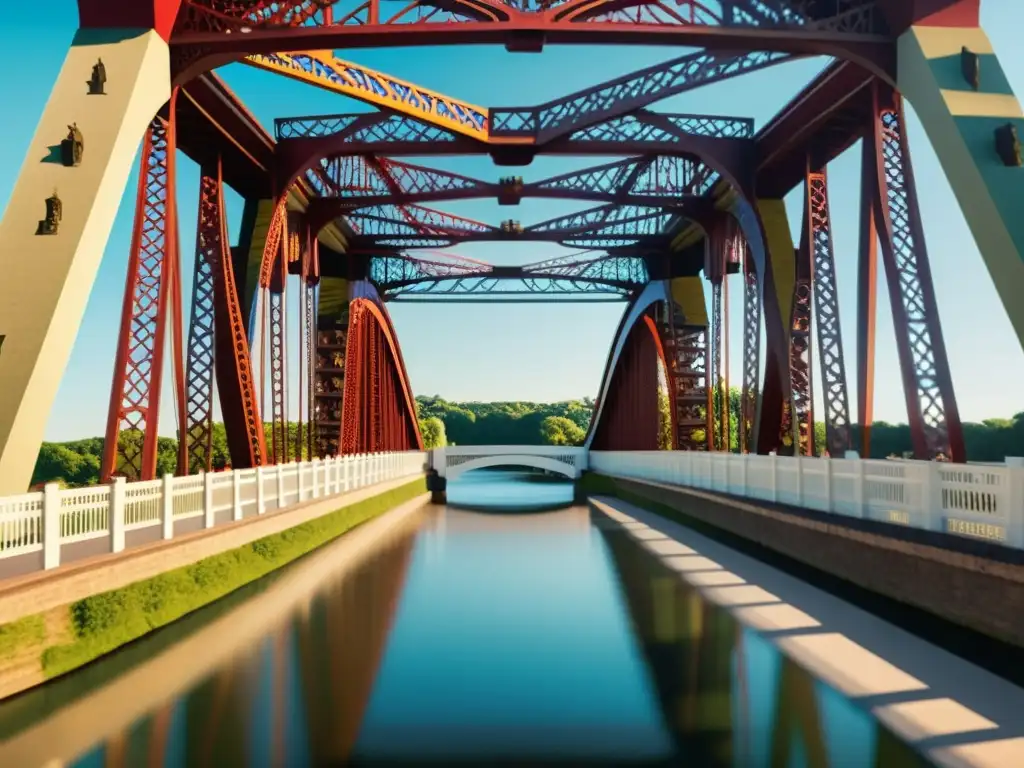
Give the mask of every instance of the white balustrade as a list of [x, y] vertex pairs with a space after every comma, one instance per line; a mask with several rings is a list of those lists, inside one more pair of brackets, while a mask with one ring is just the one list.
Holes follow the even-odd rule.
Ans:
[[159, 529], [159, 535], [146, 540], [173, 539], [176, 523], [202, 517], [202, 521], [188, 530], [208, 528], [311, 500], [342, 494], [368, 485], [423, 474], [429, 461], [427, 452], [408, 452], [404, 453], [356, 455], [304, 462], [179, 477], [168, 475], [158, 480], [127, 483], [121, 478], [107, 485], [84, 488], [61, 489], [57, 484], [48, 484], [42, 491], [0, 498], [0, 560], [43, 551], [43, 568], [53, 568], [61, 563], [61, 546], [108, 538], [111, 552], [123, 551], [132, 533], [145, 529]]
[[902, 460], [864, 460], [857, 458], [807, 458], [676, 451], [589, 452], [590, 470], [610, 476], [646, 480], [663, 484], [686, 486], [836, 514], [973, 538], [1024, 549], [1024, 459], [1008, 458], [1006, 464], [958, 464]]

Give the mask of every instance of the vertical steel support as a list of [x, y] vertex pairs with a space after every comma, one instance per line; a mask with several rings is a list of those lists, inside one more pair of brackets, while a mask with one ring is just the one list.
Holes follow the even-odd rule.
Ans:
[[842, 457], [851, 448], [849, 403], [845, 362], [841, 332], [836, 276], [829, 207], [827, 175], [825, 168], [809, 170], [805, 182], [805, 194], [808, 202], [810, 230], [807, 234], [813, 249], [813, 283], [814, 309], [817, 322], [817, 335], [825, 409], [826, 449], [831, 456]]
[[916, 459], [931, 459], [942, 455], [958, 463], [966, 460], [963, 435], [945, 349], [917, 201], [901, 98], [890, 91], [883, 96], [876, 85], [873, 139], [876, 162], [876, 188], [875, 207], [902, 371], [912, 441]]
[[711, 336], [712, 362], [710, 380], [713, 387], [713, 424], [711, 449], [717, 451], [723, 451], [723, 435], [726, 442], [729, 435], [722, 428], [724, 415], [722, 409], [723, 398], [722, 385], [723, 378], [722, 373], [723, 360], [722, 347], [723, 329], [722, 325], [723, 305], [723, 285], [724, 281], [720, 275], [712, 279], [712, 329]]
[[871, 458], [870, 439], [873, 418], [875, 350], [877, 307], [877, 262], [878, 236], [874, 208], [874, 201], [877, 194], [876, 165], [872, 123], [862, 141], [860, 218], [858, 270], [858, 349], [857, 353], [858, 419], [860, 426], [860, 455], [864, 458]]
[[757, 416], [759, 393], [760, 358], [761, 304], [760, 286], [756, 269], [747, 246], [743, 242], [742, 249], [744, 272], [744, 330], [743, 375], [741, 403], [741, 423], [739, 427], [740, 453], [756, 452], [757, 447], [754, 441], [754, 428]]
[[306, 451], [309, 458], [316, 456], [315, 449], [316, 439], [316, 391], [315, 387], [317, 355], [317, 285], [319, 278], [318, 243], [316, 236], [306, 227], [306, 254], [309, 261], [308, 275], [304, 284], [305, 310], [305, 355], [307, 407], [306, 411], [307, 431]]
[[[222, 191], [216, 188], [219, 177], [211, 184], [211, 174], [204, 169], [201, 173], [195, 256], [187, 353], [187, 380], [186, 435], [189, 473], [208, 471], [212, 468], [212, 439], [215, 350], [215, 275], [220, 266], [222, 242], [219, 235], [222, 224], [219, 201]], [[207, 199], [212, 194], [215, 200]]]
[[350, 305], [344, 367], [343, 394], [341, 408], [341, 426], [340, 453], [346, 455], [360, 452], [360, 443], [363, 414], [368, 406], [365, 400], [366, 357], [367, 335], [369, 320], [368, 313], [360, 300], [355, 300]]
[[167, 106], [151, 123], [143, 143], [136, 209], [109, 408], [101, 474], [104, 482], [115, 476], [123, 476], [131, 480], [147, 480], [156, 477], [158, 423], [168, 306], [175, 294], [172, 284], [177, 274], [177, 226], [175, 200], [175, 134], [174, 117], [177, 88]]
[[811, 215], [809, 197], [805, 201], [801, 243], [795, 251], [796, 263], [790, 330], [790, 380], [791, 398], [784, 424], [790, 428], [781, 436], [783, 446], [791, 449], [793, 455], [811, 456], [815, 455], [813, 407], [813, 387], [811, 341], [811, 307], [814, 275], [812, 253], [812, 244], [809, 237]]
[[[213, 383], [206, 384], [196, 372], [202, 371], [207, 359], [206, 342], [214, 344], [209, 356], [216, 379], [232, 468], [247, 468], [262, 465], [266, 457], [265, 436], [258, 406], [245, 322], [236, 285], [228, 238], [221, 165], [218, 158], [216, 166], [201, 169], [196, 251], [196, 279], [193, 289], [193, 317], [189, 348], [189, 415], [192, 420], [194, 410], [196, 426], [212, 419], [212, 399], [202, 409], [196, 406], [193, 397], [212, 396]], [[197, 308], [204, 297], [202, 317], [208, 312], [211, 325], [197, 324]], [[205, 301], [207, 280], [212, 304], [207, 311]], [[201, 269], [204, 289], [199, 293]], [[191, 442], [194, 427], [190, 421], [189, 432]], [[202, 327], [202, 333], [194, 332], [197, 327]]]

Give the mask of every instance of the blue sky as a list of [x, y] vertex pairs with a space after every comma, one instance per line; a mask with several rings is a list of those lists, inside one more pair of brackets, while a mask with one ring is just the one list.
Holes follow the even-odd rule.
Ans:
[[[416, 394], [439, 394], [451, 400], [556, 400], [595, 395], [622, 304], [468, 306], [391, 304], [391, 309]], [[1024, 409], [1024, 357], [949, 186], [915, 116], [911, 115], [910, 138], [943, 328], [962, 417], [967, 420], [1009, 416]], [[666, 48], [550, 47], [540, 55], [507, 53], [502, 47], [354, 50], [347, 58], [483, 106], [529, 105], [552, 99], [685, 52]], [[103, 434], [132, 222], [136, 177], [132, 174], [47, 430], [47, 439], [62, 440]], [[42, 15], [34, 4], [14, 4], [5, 11], [0, 41], [13, 68], [0, 81], [0, 104], [4, 104], [4, 141], [0, 142], [0, 210], [5, 206], [78, 19], [75, 0], [53, 0]], [[658, 103], [657, 110], [754, 117], [760, 126], [827, 63], [819, 58], [788, 64]], [[856, 147], [829, 166], [842, 325], [850, 375], [851, 404], [855, 411], [856, 288], [858, 153]], [[358, 102], [233, 64], [220, 72], [268, 129], [276, 117], [369, 110]], [[876, 420], [907, 420], [885, 287], [879, 289]], [[985, 0], [981, 16], [1016, 92], [1024, 94], [1024, 51], [1014, 42], [1024, 23], [1024, 4]], [[186, 298], [190, 291], [198, 176], [197, 168], [183, 156], [179, 161], [179, 197]], [[525, 263], [569, 252], [549, 245], [480, 244], [457, 251], [498, 264]], [[485, 158], [440, 158], [423, 162], [486, 179], [508, 173]], [[585, 207], [570, 203], [526, 201], [511, 215], [526, 224]], [[731, 292], [731, 376], [738, 384], [741, 367], [741, 294], [738, 283]], [[540, 159], [520, 172], [529, 180], [593, 164], [595, 159]], [[496, 224], [510, 213], [488, 200], [437, 206]], [[174, 435], [174, 410], [166, 381], [159, 431]], [[230, 230], [236, 240], [242, 201], [233, 195], [229, 204]], [[793, 226], [799, 226], [800, 194], [788, 198]], [[821, 414], [820, 384], [815, 382], [817, 407]]]

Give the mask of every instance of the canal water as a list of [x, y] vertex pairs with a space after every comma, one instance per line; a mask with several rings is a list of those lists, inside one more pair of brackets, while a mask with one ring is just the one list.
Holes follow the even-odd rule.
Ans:
[[[378, 765], [649, 765], [746, 768], [896, 768], [927, 765], [849, 701], [786, 661], [757, 634], [737, 627], [726, 611], [706, 603], [629, 536], [582, 506], [572, 506], [572, 485], [528, 473], [477, 471], [448, 486], [448, 507], [429, 507], [353, 570], [318, 581], [308, 597], [258, 628], [256, 639], [207, 670], [208, 650], [252, 619], [232, 618], [268, 602], [276, 580], [287, 579], [289, 570], [310, 567], [304, 561], [77, 673], [0, 706], [0, 766], [8, 766], [3, 749], [19, 747], [19, 768], [65, 765], [81, 768]], [[69, 762], [51, 762], [64, 738], [73, 738], [75, 729], [86, 729], [85, 748]], [[103, 716], [126, 706], [135, 722], [111, 734]], [[173, 655], [210, 631], [216, 633], [195, 652]], [[191, 664], [205, 671], [182, 691]]]

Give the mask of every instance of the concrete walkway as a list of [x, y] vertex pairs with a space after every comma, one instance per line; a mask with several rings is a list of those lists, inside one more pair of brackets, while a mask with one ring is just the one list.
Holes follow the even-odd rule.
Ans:
[[959, 768], [1010, 768], [1024, 765], [1024, 690], [810, 585], [711, 540], [679, 524], [615, 498], [594, 497], [589, 500], [594, 509], [612, 519], [708, 599], [729, 611], [738, 622], [762, 634], [789, 658], [869, 712], [883, 724], [938, 765]]

